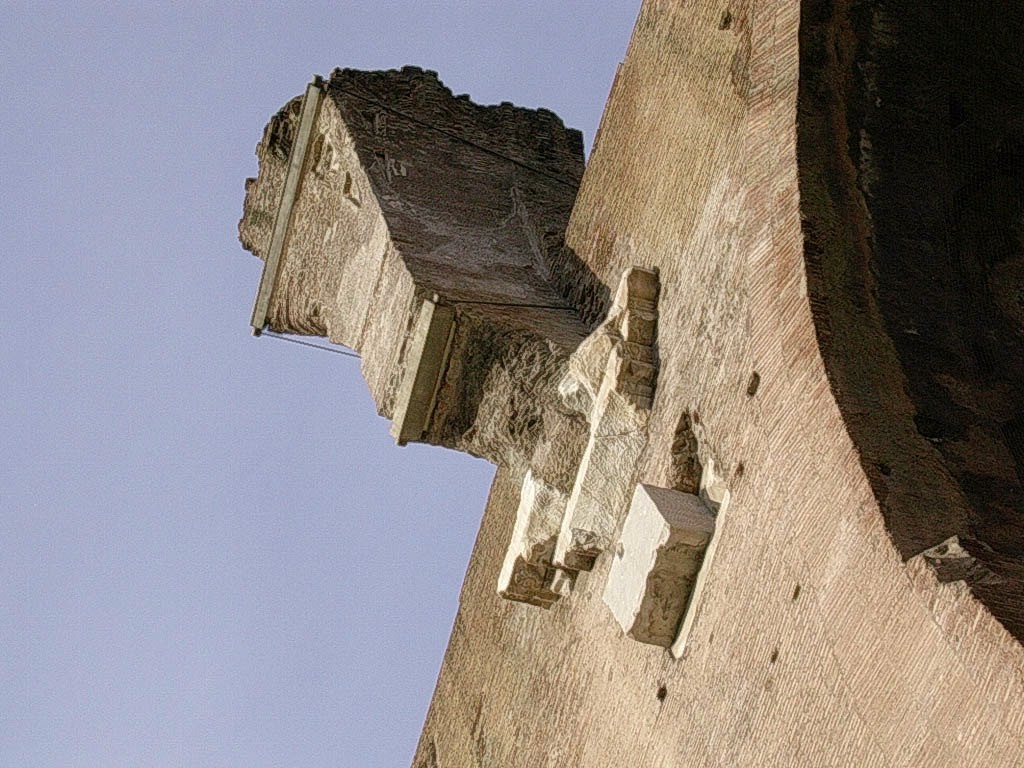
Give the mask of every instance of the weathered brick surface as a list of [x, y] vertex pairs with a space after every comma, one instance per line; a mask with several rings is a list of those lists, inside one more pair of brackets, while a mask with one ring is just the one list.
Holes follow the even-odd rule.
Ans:
[[703, 456], [720, 468], [731, 495], [717, 547], [683, 659], [625, 637], [601, 599], [610, 555], [579, 576], [574, 591], [547, 611], [501, 599], [494, 590], [518, 504], [518, 477], [499, 470], [464, 584], [460, 610], [413, 766], [432, 766], [816, 766], [1014, 766], [1024, 764], [1024, 651], [961, 582], [939, 584], [924, 558], [904, 561], [887, 532], [884, 511], [865, 472], [821, 355], [805, 265], [802, 189], [808, 188], [797, 163], [801, 3], [771, 3], [647, 0], [625, 61], [618, 74], [566, 238], [568, 247], [608, 287], [632, 264], [660, 269], [659, 350], [661, 369], [640, 480], [671, 488], [680, 472], [672, 448], [685, 415]]
[[[589, 330], [569, 299], [579, 281], [560, 267], [574, 258], [561, 246], [583, 168], [582, 135], [547, 110], [528, 110], [508, 104], [481, 106], [453, 93], [432, 72], [406, 67], [379, 73], [336, 69], [326, 83], [288, 224], [266, 320], [273, 331], [328, 337], [361, 353], [363, 374], [381, 413], [391, 418], [408, 359], [407, 339], [423, 300], [437, 301], [450, 309], [455, 317], [450, 359], [445, 358], [423, 431], [409, 438], [464, 450], [499, 463], [525, 465], [544, 434], [544, 407], [557, 396], [557, 383], [570, 355]], [[245, 248], [266, 259], [298, 127], [301, 100], [292, 100], [273, 118], [257, 148], [260, 176], [248, 182], [240, 235]]]
[[937, 11], [932, 3], [910, 1], [899, 4], [804, 1], [802, 13], [797, 149], [809, 292], [818, 338], [834, 394], [897, 548], [906, 559], [954, 535], [992, 573], [985, 583], [972, 582], [972, 590], [1013, 634], [1024, 640], [1024, 316], [1024, 124], [1024, 83], [1018, 74], [1024, 65], [1024, 8], [997, 8], [956, 1]]

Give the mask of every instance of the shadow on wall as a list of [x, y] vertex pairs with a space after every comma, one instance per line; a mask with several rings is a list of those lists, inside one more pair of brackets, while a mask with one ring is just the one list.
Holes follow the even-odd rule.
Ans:
[[548, 255], [545, 269], [552, 277], [557, 289], [564, 299], [573, 307], [582, 320], [588, 331], [593, 331], [603, 321], [611, 307], [612, 299], [609, 287], [602, 282], [586, 262], [581, 259], [574, 249], [564, 243], [564, 233], [552, 233], [548, 235], [545, 251]]
[[958, 570], [982, 575], [967, 580], [974, 593], [1018, 640], [1024, 635], [1024, 202], [1024, 6], [953, 1], [939, 14], [928, 0], [894, 3], [805, 0], [801, 6], [798, 154], [808, 288], [820, 347], [834, 393], [897, 548], [906, 560], [955, 536], [977, 567]]

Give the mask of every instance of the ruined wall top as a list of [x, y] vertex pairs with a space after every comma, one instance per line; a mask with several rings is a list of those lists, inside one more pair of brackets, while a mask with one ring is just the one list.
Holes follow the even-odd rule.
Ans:
[[421, 440], [469, 451], [499, 463], [527, 460], [541, 436], [543, 401], [557, 396], [554, 384], [527, 394], [525, 380], [557, 382], [569, 355], [589, 331], [575, 300], [587, 289], [592, 303], [601, 301], [607, 290], [595, 278], [579, 279], [585, 273], [562, 244], [584, 165], [582, 135], [548, 110], [476, 105], [466, 96], [456, 96], [430, 71], [407, 67], [378, 73], [336, 69], [326, 81], [317, 81], [273, 116], [257, 148], [259, 176], [248, 181], [240, 235], [243, 245], [266, 261], [257, 307], [253, 329], [325, 336], [361, 353], [363, 371], [381, 413], [395, 421], [394, 433], [401, 443]]
[[[510, 159], [557, 182], [575, 188], [580, 182], [583, 171], [583, 137], [579, 130], [567, 128], [557, 114], [544, 108], [534, 109], [519, 107], [507, 101], [497, 105], [478, 105], [466, 94], [455, 95], [438, 77], [436, 72], [406, 65], [399, 70], [371, 71], [338, 68], [331, 72], [326, 89], [348, 116], [362, 110], [366, 128], [372, 127], [375, 134], [387, 136], [389, 129], [400, 131], [402, 136], [416, 143], [423, 141], [423, 131], [439, 132], [464, 145], [475, 145], [502, 158]], [[400, 125], [389, 124], [388, 114], [402, 121]]]

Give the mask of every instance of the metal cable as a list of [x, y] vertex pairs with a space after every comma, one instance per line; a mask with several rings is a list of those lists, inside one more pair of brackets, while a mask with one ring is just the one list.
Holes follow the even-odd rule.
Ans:
[[284, 341], [345, 356], [351, 357], [359, 359], [360, 355], [351, 351], [324, 346], [292, 338], [265, 329], [261, 335], [264, 335]]

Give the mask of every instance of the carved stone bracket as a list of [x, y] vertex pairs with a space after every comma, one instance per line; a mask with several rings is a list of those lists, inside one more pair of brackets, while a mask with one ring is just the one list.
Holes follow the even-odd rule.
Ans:
[[715, 528], [715, 515], [697, 495], [641, 484], [636, 486], [602, 598], [628, 636], [638, 641], [665, 647], [672, 645], [692, 594], [696, 579]]
[[498, 592], [506, 598], [547, 608], [560, 597], [568, 585], [551, 562], [555, 541], [566, 504], [566, 496], [528, 471], [523, 481], [513, 536], [498, 579]]
[[[569, 360], [568, 372], [558, 385], [563, 406], [584, 416], [589, 426], [581, 456], [568, 495], [540, 483], [531, 470], [525, 478], [512, 541], [503, 566], [498, 589], [503, 596], [547, 607], [566, 591], [579, 571], [591, 569], [598, 555], [609, 549], [619, 524], [628, 507], [638, 471], [639, 458], [646, 445], [649, 416], [657, 373], [656, 336], [656, 305], [659, 287], [657, 272], [633, 266], [622, 276], [613, 306], [605, 322], [580, 344]], [[555, 451], [580, 455], [580, 445], [553, 446]]]
[[[567, 506], [554, 552], [554, 564], [572, 570], [590, 570], [597, 556], [610, 547], [616, 529], [628, 505], [638, 470], [638, 462], [647, 441], [647, 431], [657, 372], [656, 339], [656, 304], [659, 288], [657, 272], [633, 266], [620, 280], [613, 307], [607, 319], [570, 359], [569, 373], [559, 387], [569, 405], [589, 401], [590, 434]], [[602, 378], [595, 382], [598, 358], [607, 349]]]

